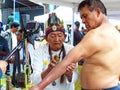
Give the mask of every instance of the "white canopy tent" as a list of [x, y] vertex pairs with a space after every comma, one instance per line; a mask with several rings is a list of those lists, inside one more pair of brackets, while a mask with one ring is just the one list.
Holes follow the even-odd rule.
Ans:
[[[74, 7], [78, 6], [78, 4], [83, 0], [28, 0], [36, 3], [44, 3], [56, 5], [63, 6], [67, 6], [72, 8], [76, 8]], [[120, 4], [119, 6], [120, 0], [102, 0], [105, 5], [106, 6], [108, 11], [120, 11]]]
[[[78, 4], [83, 0], [28, 0], [36, 3], [38, 4], [41, 3], [51, 4], [61, 6], [65, 6], [73, 8], [75, 12], [77, 9]], [[107, 8], [108, 13], [108, 17], [115, 17], [115, 19], [120, 20], [119, 15], [120, 17], [120, 7], [119, 3], [120, 5], [120, 0], [102, 0], [105, 5]]]
[[[61, 18], [59, 19], [63, 20], [68, 23], [71, 22], [72, 16], [73, 18], [72, 12], [72, 8], [69, 7], [65, 7], [61, 6], [59, 7], [53, 11], [49, 13], [55, 12], [58, 18]], [[38, 16], [37, 16], [33, 19], [36, 21], [44, 22], [47, 21], [49, 14], [50, 13]], [[67, 13], [66, 14], [66, 12], [67, 12]]]
[[[120, 24], [120, 4], [119, 6], [120, 0], [102, 0], [106, 7], [108, 12], [108, 18], [109, 18], [111, 22], [115, 22], [114, 25], [118, 24], [119, 22]], [[64, 6], [72, 8], [72, 19], [71, 17], [72, 23], [74, 23], [74, 16], [75, 18], [74, 13], [75, 12], [77, 11], [78, 4], [83, 0], [56, 0], [58, 1], [54, 0], [28, 0], [36, 3], [43, 3], [56, 5], [60, 6]], [[68, 13], [63, 13], [63, 16], [66, 14]], [[72, 25], [72, 31], [73, 29], [73, 24]], [[71, 15], [66, 15], [67, 17]]]

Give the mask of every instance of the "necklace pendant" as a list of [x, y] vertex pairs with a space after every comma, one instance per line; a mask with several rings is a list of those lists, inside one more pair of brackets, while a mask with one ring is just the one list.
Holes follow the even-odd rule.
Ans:
[[58, 63], [60, 59], [61, 58], [57, 55], [55, 55], [54, 58]]
[[53, 86], [56, 86], [56, 82], [54, 80], [52, 83]]

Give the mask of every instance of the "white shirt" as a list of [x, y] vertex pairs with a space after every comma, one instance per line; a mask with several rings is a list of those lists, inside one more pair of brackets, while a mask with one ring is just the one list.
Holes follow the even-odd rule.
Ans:
[[27, 45], [26, 50], [27, 48], [26, 53], [26, 57], [28, 61], [29, 59], [29, 54], [31, 59], [31, 63], [32, 63], [34, 52], [35, 49], [34, 48], [32, 44], [31, 43], [27, 43]]
[[[48, 48], [49, 47], [47, 43], [46, 45], [42, 46], [40, 46], [36, 51], [35, 49], [34, 56], [34, 60], [32, 60], [33, 62], [32, 64], [33, 72], [30, 77], [31, 81], [35, 84], [39, 83], [41, 80], [42, 82], [41, 73], [48, 68], [48, 64], [50, 63], [50, 58]], [[64, 82], [62, 84], [60, 83], [60, 79], [59, 77], [56, 81], [55, 79], [56, 85], [54, 86], [53, 87], [52, 83], [47, 86], [44, 90], [74, 90], [74, 82], [78, 79], [79, 75], [78, 74], [77, 69], [73, 71], [72, 80], [71, 82], [68, 81], [66, 77], [65, 78]], [[64, 45], [66, 53], [66, 54], [74, 47], [66, 44], [65, 44]], [[62, 55], [60, 55], [60, 60], [62, 59]], [[55, 53], [54, 51], [53, 53]]]
[[12, 40], [12, 49], [14, 49], [17, 45], [17, 38], [16, 34], [11, 32]]

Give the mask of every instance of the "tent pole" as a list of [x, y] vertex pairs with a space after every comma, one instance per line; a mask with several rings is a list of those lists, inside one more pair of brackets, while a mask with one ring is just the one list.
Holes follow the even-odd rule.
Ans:
[[74, 16], [75, 8], [72, 8], [72, 19], [71, 32], [71, 45], [73, 45], [73, 37], [74, 33], [73, 35], [74, 31]]
[[14, 0], [13, 5], [13, 10], [14, 20], [15, 18], [15, 0]]

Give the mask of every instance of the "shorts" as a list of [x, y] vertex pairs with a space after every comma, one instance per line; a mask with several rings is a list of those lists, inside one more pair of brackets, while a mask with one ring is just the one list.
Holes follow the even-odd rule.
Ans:
[[120, 90], [120, 84], [118, 84], [118, 85], [110, 88], [102, 89], [103, 90]]
[[[113, 87], [104, 89], [99, 89], [102, 90], [120, 90], [120, 84], [118, 84], [118, 85]], [[90, 90], [88, 89], [83, 89], [83, 88], [80, 90]]]

